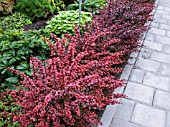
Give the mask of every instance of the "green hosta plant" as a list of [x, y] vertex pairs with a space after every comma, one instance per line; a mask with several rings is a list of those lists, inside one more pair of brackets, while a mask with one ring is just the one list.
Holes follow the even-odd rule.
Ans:
[[32, 22], [30, 18], [24, 14], [18, 13], [20, 12], [16, 12], [11, 15], [9, 16], [0, 17], [0, 35], [4, 33], [4, 31], [9, 30], [15, 29], [19, 29], [27, 25], [32, 24]]
[[[69, 11], [60, 11], [58, 15], [54, 16], [51, 20], [47, 22], [48, 26], [47, 24], [46, 29], [47, 29], [54, 33], [58, 35], [61, 35], [65, 33], [72, 34], [73, 36], [74, 32], [74, 26], [79, 24], [78, 23], [79, 14], [78, 10], [75, 11], [71, 10]], [[84, 26], [85, 26], [85, 22], [90, 22], [92, 17], [92, 14], [90, 12], [86, 12], [82, 11], [81, 14], [81, 25]]]
[[13, 5], [14, 7], [15, 0], [0, 0], [0, 12], [2, 12], [2, 14], [7, 14], [12, 13]]
[[46, 34], [43, 30], [35, 31], [29, 31], [25, 32], [21, 30], [8, 30], [10, 31], [5, 31], [4, 35], [0, 36], [0, 78], [2, 78], [2, 82], [0, 86], [0, 90], [3, 86], [3, 89], [10, 88], [8, 89], [12, 89], [16, 88], [12, 85], [15, 84], [17, 84], [18, 80], [19, 77], [17, 75], [13, 75], [11, 72], [6, 70], [7, 67], [11, 67], [19, 70], [26, 73], [27, 75], [31, 75], [32, 71], [31, 73], [29, 62], [30, 56], [33, 55], [43, 60], [46, 59], [50, 50], [44, 39], [44, 37], [49, 37], [51, 36]]

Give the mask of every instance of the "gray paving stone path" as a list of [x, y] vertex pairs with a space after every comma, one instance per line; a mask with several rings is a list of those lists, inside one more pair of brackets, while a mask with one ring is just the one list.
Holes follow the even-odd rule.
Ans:
[[134, 59], [127, 61], [130, 63], [125, 67], [125, 71], [121, 76], [122, 79], [127, 79], [128, 83], [122, 88], [116, 92], [122, 92], [126, 94], [128, 98], [119, 100], [123, 103], [120, 105], [115, 106], [108, 105], [101, 119], [104, 124], [97, 127], [170, 127], [170, 0], [156, 0], [156, 7], [152, 13], [154, 14], [154, 21], [150, 22], [151, 29], [145, 33], [144, 40], [140, 42], [146, 45], [142, 47], [140, 53], [134, 53], [130, 55], [134, 57]]

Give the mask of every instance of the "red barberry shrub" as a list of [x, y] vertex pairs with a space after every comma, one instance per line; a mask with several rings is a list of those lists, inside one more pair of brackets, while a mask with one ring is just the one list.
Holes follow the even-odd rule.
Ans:
[[142, 33], [147, 30], [148, 30], [148, 26], [145, 26], [145, 23], [152, 19], [152, 15], [150, 15], [150, 13], [153, 9], [154, 8], [154, 4], [153, 4], [155, 0], [110, 0], [107, 6], [102, 10], [101, 10], [99, 15], [94, 15], [93, 17], [93, 21], [97, 22], [101, 30], [106, 28], [109, 29], [115, 33], [113, 36], [114, 38], [118, 38], [122, 40], [120, 44], [116, 46], [117, 51], [118, 50], [122, 50], [127, 52], [131, 51], [131, 52], [135, 51], [137, 46], [139, 45], [138, 40], [142, 37]]
[[[81, 52], [77, 52], [76, 46], [76, 42], [74, 37], [67, 35], [71, 42], [67, 48], [64, 46], [65, 40], [60, 41], [54, 36], [56, 44], [54, 45], [48, 42], [51, 49], [51, 54], [52, 58], [45, 61], [41, 61], [34, 57], [31, 57], [31, 64], [33, 68], [33, 74], [31, 78], [22, 73], [16, 70], [10, 69], [12, 72], [19, 74], [24, 79], [20, 83], [21, 86], [29, 90], [15, 90], [11, 91], [11, 95], [17, 100], [22, 109], [22, 115], [17, 116], [13, 119], [20, 122], [21, 126], [25, 126], [32, 125], [40, 127], [47, 127], [51, 125], [55, 127], [66, 126], [88, 126], [89, 123], [98, 123], [98, 117], [95, 111], [98, 110], [102, 110], [109, 104], [116, 104], [120, 103], [116, 99], [125, 96], [122, 94], [111, 94], [116, 88], [120, 87], [124, 84], [124, 80], [120, 80], [115, 78], [112, 74], [118, 72], [121, 70], [111, 67], [114, 65], [119, 64], [123, 62], [121, 59], [122, 53], [118, 52], [112, 53], [107, 51], [107, 45], [104, 46], [102, 51], [98, 52], [95, 51], [95, 44], [88, 43], [83, 48], [88, 49]], [[112, 39], [109, 43], [115, 43], [120, 41], [116, 39]]]

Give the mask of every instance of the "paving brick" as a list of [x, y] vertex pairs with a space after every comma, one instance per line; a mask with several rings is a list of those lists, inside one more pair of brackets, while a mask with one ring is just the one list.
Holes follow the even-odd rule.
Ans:
[[145, 85], [160, 89], [165, 90], [165, 91], [169, 90], [170, 84], [169, 86], [170, 82], [170, 79], [167, 77], [162, 76], [157, 74], [153, 74], [148, 72], [147, 71], [144, 77], [143, 84], [145, 84]]
[[166, 126], [164, 127], [170, 127], [170, 111], [168, 111], [166, 121]]
[[145, 40], [144, 43], [144, 44], [146, 47], [147, 48], [153, 49], [154, 50], [161, 51], [163, 47], [163, 44], [157, 43], [150, 41]]
[[156, 13], [165, 14], [166, 15], [170, 15], [170, 12], [163, 10], [156, 10]]
[[159, 23], [158, 22], [154, 22], [154, 20], [151, 24], [151, 27], [154, 28], [158, 28], [159, 27]]
[[167, 37], [170, 37], [170, 31], [167, 31]]
[[146, 38], [145, 36], [145, 40], [152, 41], [154, 41], [156, 37], [156, 35], [155, 34], [147, 33]]
[[133, 110], [135, 105], [135, 102], [127, 99], [121, 99], [121, 103], [123, 104], [118, 105], [117, 111], [116, 112], [114, 118], [119, 118], [123, 120], [130, 121], [130, 119], [132, 115]]
[[123, 79], [128, 80], [129, 77], [132, 69], [133, 67], [133, 65], [128, 65], [130, 64], [126, 65], [122, 74], [121, 75], [120, 79]]
[[98, 127], [109, 127], [110, 123], [111, 125], [112, 119], [116, 111], [117, 107], [117, 105], [108, 105], [105, 110], [103, 114], [101, 119], [100, 120], [103, 124], [102, 125], [98, 125]]
[[165, 112], [161, 110], [141, 104], [138, 103], [135, 108], [134, 111], [132, 118], [132, 120], [131, 121], [138, 124], [148, 127], [164, 127], [165, 125]]
[[156, 34], [155, 42], [161, 43], [164, 44], [169, 44], [170, 46], [170, 38], [157, 35]]
[[138, 52], [134, 52], [130, 54], [130, 57], [137, 58], [138, 56]]
[[170, 8], [168, 7], [164, 7], [164, 10], [169, 11], [170, 11]]
[[154, 106], [155, 106], [168, 110], [170, 110], [170, 93], [165, 92], [158, 90], [157, 89], [154, 97], [153, 107]]
[[170, 64], [168, 64], [162, 63], [160, 66], [160, 74], [167, 76], [170, 76]]
[[133, 64], [137, 61], [136, 60], [135, 58], [129, 58], [128, 60], [128, 64], [132, 65]]
[[161, 63], [157, 62], [147, 59], [139, 58], [136, 63], [135, 68], [140, 69], [146, 70], [149, 71], [157, 72], [159, 70], [160, 64]]
[[170, 54], [170, 45], [165, 45], [165, 43], [162, 51], [165, 53]]
[[125, 92], [125, 93], [128, 97], [128, 98], [142, 102], [149, 104], [152, 104], [152, 101], [154, 93], [154, 89], [147, 86], [141, 85], [137, 83], [129, 82], [128, 83], [126, 87]]
[[162, 6], [158, 6], [157, 9], [162, 10], [165, 8]]
[[155, 22], [159, 23], [168, 24], [169, 23], [167, 19], [159, 18], [155, 18], [154, 21]]
[[156, 13], [155, 15], [154, 13], [154, 18], [162, 18], [162, 14]]
[[168, 54], [167, 54], [160, 52], [155, 52], [157, 51], [153, 52], [152, 53], [150, 58], [153, 60], [160, 62], [166, 63], [170, 63], [170, 55]]
[[162, 18], [165, 19], [170, 20], [170, 16], [168, 15], [162, 15]]
[[170, 25], [162, 24], [161, 25], [160, 23], [159, 28], [165, 30], [170, 30]]
[[141, 127], [143, 126], [133, 123], [129, 122], [124, 120], [118, 119], [114, 119], [111, 124], [110, 127]]
[[166, 35], [166, 31], [164, 30], [159, 29], [155, 28], [151, 28], [148, 32], [150, 33], [159, 35], [164, 36]]
[[149, 59], [151, 55], [152, 52], [153, 51], [144, 47], [142, 47], [140, 53], [139, 54], [139, 58], [144, 58], [144, 59], [148, 58]]
[[137, 82], [138, 83], [142, 83], [145, 72], [145, 71], [137, 69], [133, 69], [133, 70], [130, 77], [130, 81]]

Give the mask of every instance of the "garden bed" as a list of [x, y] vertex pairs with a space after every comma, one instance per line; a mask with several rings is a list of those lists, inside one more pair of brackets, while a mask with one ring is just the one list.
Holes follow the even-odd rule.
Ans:
[[[4, 18], [2, 23], [11, 25], [3, 25], [0, 29], [0, 50], [1, 54], [0, 61], [0, 68], [2, 81], [1, 84], [1, 94], [0, 109], [2, 118], [0, 120], [0, 125], [2, 122], [2, 126], [35, 126], [42, 127], [55, 126], [53, 127], [65, 126], [88, 127], [99, 123], [99, 111], [103, 111], [108, 104], [119, 104], [118, 99], [126, 96], [118, 93], [114, 93], [115, 89], [123, 86], [125, 82], [124, 80], [120, 80], [119, 77], [129, 57], [129, 54], [137, 51], [139, 45], [138, 41], [141, 37], [142, 33], [149, 29], [144, 24], [153, 18], [150, 13], [154, 7], [154, 0], [118, 0], [115, 2], [114, 0], [110, 0], [106, 6], [99, 12], [95, 9], [94, 10], [96, 14], [91, 18], [90, 12], [82, 12], [82, 25], [85, 25], [80, 30], [72, 26], [78, 23], [78, 11], [73, 10], [65, 12], [59, 12], [59, 14], [48, 21], [46, 27], [45, 24], [46, 20], [31, 24], [32, 20], [26, 15], [21, 15], [22, 19]], [[87, 10], [86, 6], [90, 7], [88, 3], [83, 5], [85, 10]], [[14, 14], [15, 18], [16, 17], [21, 14]], [[102, 0], [98, 1], [103, 5]], [[44, 29], [39, 29], [42, 25]], [[47, 14], [43, 10], [43, 14]], [[71, 25], [68, 21], [72, 21]], [[27, 30], [29, 29], [37, 29], [35, 30]], [[89, 22], [86, 25], [85, 21]], [[17, 7], [21, 6], [19, 3]], [[88, 9], [93, 10], [92, 8]]]

